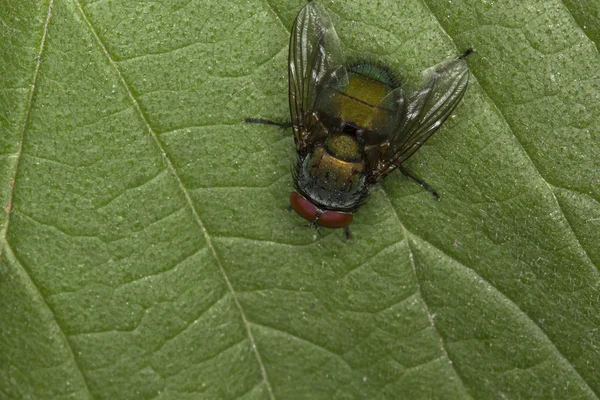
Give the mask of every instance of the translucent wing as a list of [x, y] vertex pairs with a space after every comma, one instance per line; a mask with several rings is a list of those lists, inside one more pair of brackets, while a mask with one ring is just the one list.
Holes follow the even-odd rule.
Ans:
[[314, 128], [316, 116], [314, 112], [317, 101], [325, 86], [338, 85], [344, 85], [346, 71], [342, 64], [343, 59], [339, 40], [334, 28], [324, 9], [316, 3], [310, 2], [299, 13], [292, 27], [289, 50], [289, 100], [291, 116], [297, 150], [302, 151], [321, 134], [319, 129]]
[[389, 138], [388, 146], [383, 146], [374, 174], [375, 180], [379, 180], [405, 161], [420, 148], [425, 141], [434, 133], [451, 114], [459, 103], [467, 88], [469, 73], [468, 68], [464, 60], [460, 58], [442, 62], [424, 72], [425, 85], [409, 97], [400, 107], [402, 117], [393, 136]]
[[364, 160], [368, 166], [368, 170], [377, 172], [382, 166], [382, 160], [386, 154], [390, 154], [389, 150], [392, 139], [396, 137], [399, 125], [402, 124], [406, 116], [406, 102], [403, 89], [404, 88], [400, 87], [393, 90], [381, 100], [380, 104], [374, 109], [374, 114], [381, 114], [382, 109], [386, 115], [381, 119], [382, 115], [374, 115], [373, 121], [379, 122], [370, 131], [358, 132], [357, 136], [359, 140], [364, 147]]

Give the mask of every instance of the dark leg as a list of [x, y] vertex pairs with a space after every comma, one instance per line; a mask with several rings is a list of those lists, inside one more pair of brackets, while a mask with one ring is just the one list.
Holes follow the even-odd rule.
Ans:
[[468, 48], [462, 55], [457, 58], [460, 59], [464, 59], [472, 53], [474, 52], [473, 48]]
[[264, 124], [278, 126], [285, 129], [288, 128], [292, 127], [292, 123], [290, 122], [280, 122], [257, 118], [250, 118], [246, 117], [243, 122], [250, 123]]
[[351, 234], [349, 226], [345, 226], [344, 228], [344, 232], [346, 240], [349, 241], [351, 238]]
[[292, 205], [291, 204], [286, 207], [287, 212], [291, 212], [293, 209]]
[[402, 166], [399, 166], [399, 170], [406, 176], [412, 179], [422, 186], [422, 187], [428, 191], [439, 201], [440, 199], [440, 195], [429, 185], [423, 180], [409, 170]]

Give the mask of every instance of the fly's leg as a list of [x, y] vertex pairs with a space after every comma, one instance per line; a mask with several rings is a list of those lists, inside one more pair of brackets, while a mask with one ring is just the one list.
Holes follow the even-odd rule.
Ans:
[[244, 122], [249, 123], [264, 124], [277, 126], [281, 128], [286, 129], [292, 127], [292, 122], [279, 122], [265, 119], [257, 118], [250, 118], [246, 117], [245, 119], [244, 117]]
[[457, 58], [459, 59], [464, 59], [474, 52], [473, 48], [468, 48], [462, 55]]
[[349, 241], [351, 238], [351, 234], [349, 226], [345, 226], [344, 228], [344, 232], [346, 240], [347, 241]]
[[406, 176], [412, 179], [419, 184], [425, 189], [431, 193], [438, 201], [440, 200], [440, 196], [432, 187], [419, 177], [416, 175], [411, 171], [402, 166], [399, 166], [399, 170]]

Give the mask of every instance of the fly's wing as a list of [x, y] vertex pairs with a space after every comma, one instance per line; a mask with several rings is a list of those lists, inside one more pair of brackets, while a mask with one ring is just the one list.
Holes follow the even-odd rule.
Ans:
[[406, 113], [406, 101], [404, 95], [403, 87], [398, 87], [387, 94], [373, 110], [373, 115], [371, 122], [373, 126], [372, 130], [357, 132], [357, 138], [363, 146], [363, 157], [364, 161], [367, 165], [367, 170], [373, 171], [377, 171], [381, 165], [381, 161], [385, 154], [389, 154], [390, 144], [391, 140], [395, 137], [398, 127], [404, 120]]
[[469, 74], [467, 65], [462, 58], [442, 62], [424, 72], [425, 85], [409, 97], [401, 107], [402, 116], [395, 132], [387, 144], [382, 144], [383, 148], [373, 174], [376, 182], [400, 165], [419, 149], [422, 145], [442, 124], [452, 113], [462, 98], [467, 87]]
[[291, 32], [289, 51], [289, 101], [296, 146], [298, 151], [303, 151], [318, 138], [327, 133], [315, 127], [316, 120], [315, 109], [318, 100], [326, 87], [344, 85], [347, 80], [346, 71], [342, 64], [343, 58], [339, 39], [332, 24], [323, 8], [316, 3], [310, 2], [302, 9], [294, 21]]

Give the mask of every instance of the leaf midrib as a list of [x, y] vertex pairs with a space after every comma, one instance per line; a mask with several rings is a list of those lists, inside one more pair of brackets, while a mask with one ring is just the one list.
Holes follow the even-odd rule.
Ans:
[[263, 381], [266, 386], [271, 400], [275, 400], [274, 394], [263, 362], [254, 337], [252, 333], [250, 323], [247, 318], [233, 286], [227, 274], [212, 242], [211, 236], [203, 223], [183, 182], [165, 150], [163, 145], [159, 139], [157, 134], [151, 126], [147, 117], [144, 113], [123, 76], [118, 66], [97, 33], [84, 11], [79, 0], [74, 0], [78, 10], [82, 18], [102, 51], [128, 96], [136, 112], [140, 117], [146, 127], [147, 131], [151, 135], [165, 162], [167, 169], [175, 179], [194, 217], [196, 223], [203, 233], [205, 241], [216, 263], [240, 314], [243, 323], [246, 330], [250, 346], [252, 351], [255, 355], [261, 374]]
[[31, 113], [33, 100], [37, 87], [38, 78], [43, 58], [43, 54], [46, 47], [46, 42], [48, 29], [52, 15], [54, 4], [54, 0], [49, 0], [46, 16], [42, 30], [42, 36], [36, 60], [34, 72], [32, 77], [24, 112], [23, 122], [18, 140], [17, 149], [14, 166], [11, 176], [11, 182], [8, 197], [8, 201], [5, 207], [6, 215], [4, 223], [0, 232], [0, 264], [6, 252], [9, 252], [14, 262], [18, 264], [29, 282], [34, 289], [40, 300], [45, 306], [56, 324], [58, 335], [68, 350], [69, 356], [73, 361], [80, 379], [84, 386], [88, 396], [91, 397], [91, 392], [88, 383], [78, 362], [73, 349], [57, 319], [55, 313], [42, 294], [38, 286], [34, 281], [23, 263], [17, 256], [15, 252], [7, 241], [7, 234], [10, 223], [10, 219], [16, 178], [21, 163], [23, 144]]

